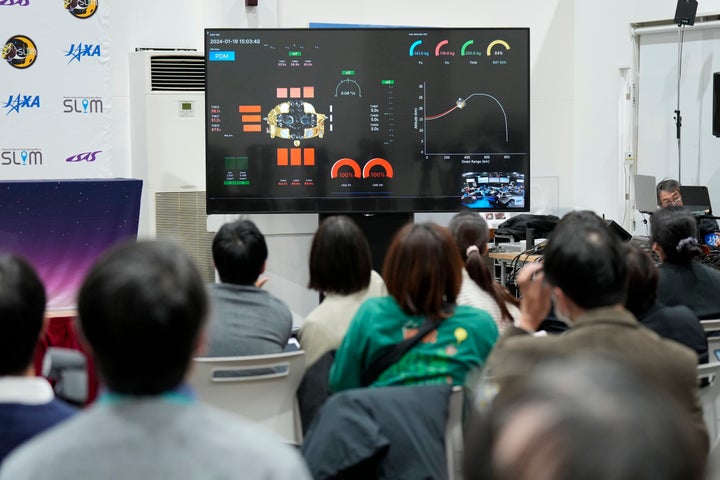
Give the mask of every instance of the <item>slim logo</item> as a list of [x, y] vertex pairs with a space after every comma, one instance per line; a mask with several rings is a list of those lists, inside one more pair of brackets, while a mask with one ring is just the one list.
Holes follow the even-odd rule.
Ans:
[[70, 113], [95, 114], [104, 112], [104, 107], [102, 99], [98, 97], [68, 97], [63, 100], [63, 113]]
[[40, 108], [40, 96], [24, 95], [18, 94], [17, 96], [9, 95], [7, 102], [3, 106], [7, 111], [6, 116], [10, 114], [11, 112], [20, 113], [20, 109], [29, 108]]
[[30, 0], [0, 0], [0, 6], [28, 6], [30, 2]]
[[0, 57], [7, 62], [14, 68], [23, 69], [27, 68], [34, 64], [38, 54], [36, 44], [28, 37], [24, 35], [15, 35], [7, 40], [0, 50]]
[[100, 45], [86, 44], [81, 43], [75, 44], [71, 44], [70, 48], [65, 52], [65, 56], [69, 58], [68, 63], [75, 61], [80, 62], [82, 57], [94, 57], [92, 56], [101, 57], [101, 50]]
[[74, 155], [66, 158], [66, 162], [76, 163], [85, 161], [86, 162], [95, 162], [97, 154], [101, 153], [103, 151], [94, 151], [92, 152], [85, 152]]
[[94, 14], [98, 7], [98, 0], [64, 0], [64, 8], [68, 10], [74, 17], [82, 19], [89, 18]]
[[12, 150], [2, 150], [0, 153], [0, 165], [6, 166], [11, 165], [31, 166], [43, 164], [42, 150], [14, 149]]

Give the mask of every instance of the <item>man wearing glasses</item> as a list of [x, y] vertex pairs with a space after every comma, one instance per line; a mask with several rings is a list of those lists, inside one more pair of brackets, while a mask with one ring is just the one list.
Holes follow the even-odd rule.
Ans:
[[[658, 183], [656, 188], [657, 200], [658, 205], [662, 208], [670, 206], [684, 206], [681, 191], [681, 185], [677, 180], [671, 179], [667, 179]], [[698, 224], [698, 234], [702, 243], [704, 243], [713, 248], [720, 248], [718, 241], [718, 235], [712, 235], [720, 230], [716, 220], [712, 218], [696, 217]]]

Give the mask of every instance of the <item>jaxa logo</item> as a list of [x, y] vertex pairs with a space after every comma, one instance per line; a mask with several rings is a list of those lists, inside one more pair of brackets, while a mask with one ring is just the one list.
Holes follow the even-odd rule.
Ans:
[[76, 45], [71, 43], [69, 50], [65, 52], [65, 56], [69, 58], [68, 63], [75, 61], [80, 62], [81, 57], [94, 57], [92, 56], [101, 57], [101, 50], [100, 45], [96, 45], [79, 43]]
[[0, 6], [28, 6], [30, 2], [30, 0], [0, 0]]
[[7, 40], [0, 51], [0, 57], [8, 62], [13, 67], [21, 69], [27, 68], [35, 62], [37, 55], [37, 49], [35, 44], [29, 37], [21, 35], [16, 35]]
[[70, 12], [75, 18], [85, 19], [91, 17], [96, 11], [98, 7], [98, 0], [64, 0], [64, 8]]
[[76, 154], [69, 157], [64, 161], [71, 163], [86, 162], [94, 162], [98, 154], [102, 153], [102, 151], [94, 151], [92, 152], [85, 152]]
[[4, 149], [0, 151], [0, 165], [7, 166], [11, 165], [26, 166], [37, 166], [43, 164], [42, 151], [38, 149]]
[[3, 106], [7, 111], [6, 116], [13, 112], [20, 113], [20, 109], [33, 108], [40, 108], [40, 96], [26, 95], [18, 94], [17, 96], [9, 95], [7, 102]]

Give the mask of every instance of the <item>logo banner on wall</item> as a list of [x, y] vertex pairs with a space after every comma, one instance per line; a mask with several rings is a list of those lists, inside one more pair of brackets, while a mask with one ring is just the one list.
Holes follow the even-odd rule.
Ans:
[[111, 163], [111, 72], [109, 60], [109, 12], [103, 5], [104, 0], [0, 0], [0, 78], [0, 159], [0, 178], [7, 180], [106, 178], [116, 176]]

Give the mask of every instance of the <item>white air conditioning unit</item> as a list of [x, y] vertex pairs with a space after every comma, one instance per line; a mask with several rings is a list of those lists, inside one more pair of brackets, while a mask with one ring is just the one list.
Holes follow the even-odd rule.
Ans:
[[130, 82], [131, 164], [132, 176], [143, 180], [138, 237], [171, 239], [180, 242], [195, 260], [206, 280], [214, 280], [210, 248], [213, 233], [207, 232], [205, 205], [205, 123], [204, 114], [205, 67], [203, 54], [194, 51], [172, 50], [139, 50], [130, 54], [129, 68]]

